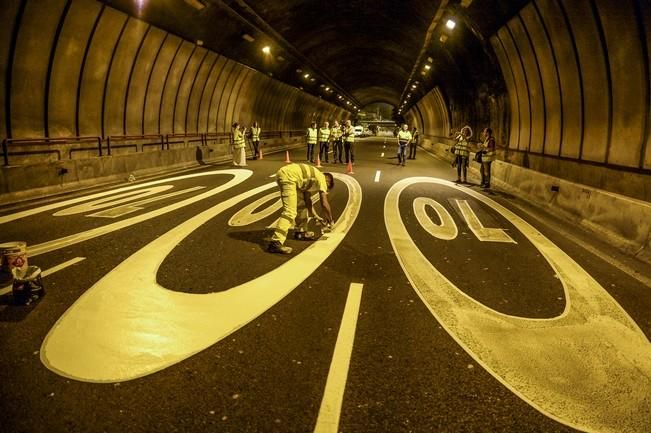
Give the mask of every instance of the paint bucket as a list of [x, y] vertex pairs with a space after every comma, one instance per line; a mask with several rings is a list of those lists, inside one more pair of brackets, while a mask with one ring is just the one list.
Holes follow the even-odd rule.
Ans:
[[28, 267], [26, 242], [10, 242], [6, 243], [0, 244], [0, 267], [3, 277], [11, 277], [13, 269], [25, 270]]

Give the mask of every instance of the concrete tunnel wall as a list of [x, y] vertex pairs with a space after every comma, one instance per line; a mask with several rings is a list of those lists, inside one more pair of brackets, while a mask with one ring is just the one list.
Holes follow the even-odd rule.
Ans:
[[[9, 0], [0, 9], [0, 74], [5, 78], [4, 86], [0, 86], [0, 140], [26, 138], [88, 136], [98, 137], [161, 134], [226, 133], [234, 120], [249, 126], [256, 119], [265, 131], [287, 131], [304, 129], [311, 120], [348, 118], [349, 112], [216, 53], [93, 0]], [[38, 161], [38, 155], [33, 155], [32, 162]]]
[[[484, 126], [493, 126], [500, 145], [506, 147], [503, 156], [506, 161], [560, 178], [645, 200], [651, 202], [651, 94], [649, 52], [651, 15], [648, 8], [635, 0], [612, 1], [602, 0], [534, 0], [490, 37], [490, 43], [500, 66], [506, 87], [506, 95], [494, 95], [498, 105], [502, 97], [507, 105], [501, 114], [491, 111], [489, 124], [478, 124], [468, 112], [467, 121], [475, 131], [474, 140]], [[447, 136], [450, 128], [459, 128], [463, 124], [448, 125], [451, 114], [449, 99], [442, 101], [441, 89], [435, 88], [411, 108], [405, 117], [412, 123], [420, 126], [434, 142], [438, 136]]]

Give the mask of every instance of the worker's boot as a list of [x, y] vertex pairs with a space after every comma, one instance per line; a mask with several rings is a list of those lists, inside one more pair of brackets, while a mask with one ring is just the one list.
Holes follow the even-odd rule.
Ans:
[[293, 248], [285, 246], [278, 241], [271, 241], [268, 245], [267, 251], [272, 253], [285, 254], [291, 254]]

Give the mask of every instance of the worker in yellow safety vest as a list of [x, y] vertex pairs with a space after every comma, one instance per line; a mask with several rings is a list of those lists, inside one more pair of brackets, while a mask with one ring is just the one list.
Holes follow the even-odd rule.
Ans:
[[398, 165], [405, 166], [406, 153], [406, 149], [409, 144], [412, 140], [412, 135], [407, 124], [403, 124], [397, 135], [398, 143]]
[[354, 164], [354, 143], [355, 139], [354, 130], [350, 120], [346, 120], [343, 132], [344, 142], [344, 147], [346, 158], [346, 163], [350, 163]]
[[233, 165], [238, 166], [247, 166], [246, 160], [245, 141], [245, 137], [246, 129], [243, 129], [236, 121], [232, 126], [233, 152]]
[[288, 254], [292, 253], [292, 248], [284, 245], [290, 228], [295, 225], [294, 238], [304, 240], [313, 240], [317, 237], [314, 232], [307, 231], [307, 225], [310, 215], [322, 219], [314, 211], [312, 204], [312, 195], [318, 191], [324, 220], [327, 225], [332, 224], [333, 218], [331, 208], [327, 197], [328, 191], [334, 187], [334, 179], [331, 173], [322, 173], [312, 165], [292, 163], [284, 166], [276, 172], [276, 179], [280, 192], [282, 204], [282, 212], [274, 229], [267, 250], [273, 253]]
[[251, 140], [254, 148], [254, 159], [257, 159], [259, 156], [259, 148], [261, 129], [259, 126], [257, 121], [254, 121], [253, 124], [250, 129], [251, 136]]
[[469, 147], [468, 140], [472, 135], [472, 129], [466, 125], [460, 131], [456, 137], [457, 143], [454, 145], [455, 161], [457, 168], [458, 177], [456, 182], [465, 183], [467, 176], [467, 170], [469, 159]]
[[320, 161], [325, 161], [327, 164], [329, 161], [329, 143], [331, 134], [331, 130], [329, 127], [329, 122], [325, 121], [323, 125], [319, 130], [319, 142], [320, 146], [319, 151], [319, 157]]
[[307, 161], [314, 163], [314, 148], [317, 142], [318, 135], [317, 124], [316, 122], [312, 122], [306, 133], [307, 147]]
[[343, 152], [343, 142], [342, 140], [343, 132], [342, 128], [336, 119], [331, 130], [331, 135], [333, 146], [333, 161], [336, 165], [337, 161], [342, 164]]

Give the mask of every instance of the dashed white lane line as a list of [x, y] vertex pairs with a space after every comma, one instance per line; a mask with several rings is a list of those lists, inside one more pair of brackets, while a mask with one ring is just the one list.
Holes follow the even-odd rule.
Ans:
[[381, 172], [380, 170], [377, 170], [375, 175], [374, 182], [379, 182], [380, 178]]
[[384, 157], [384, 152], [382, 152], [381, 155], [381, 157]]
[[[86, 259], [85, 257], [77, 257], [72, 259], [55, 266], [42, 272], [42, 277], [46, 277], [50, 275], [66, 268], [82, 261]], [[12, 291], [12, 285], [3, 287], [0, 291], [0, 297]]]
[[355, 334], [356, 326], [360, 308], [363, 285], [358, 283], [351, 283], [341, 324], [339, 331], [322, 401], [315, 428], [313, 433], [337, 433], [339, 429], [339, 423], [343, 399]]

